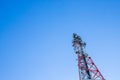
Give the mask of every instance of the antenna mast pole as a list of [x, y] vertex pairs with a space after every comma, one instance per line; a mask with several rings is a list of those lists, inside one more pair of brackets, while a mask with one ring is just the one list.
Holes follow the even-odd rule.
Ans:
[[92, 57], [89, 57], [87, 53], [85, 51], [86, 43], [82, 41], [81, 37], [74, 33], [73, 36], [73, 44], [74, 50], [77, 56], [78, 66], [79, 80], [106, 80], [104, 78], [94, 63], [91, 58]]

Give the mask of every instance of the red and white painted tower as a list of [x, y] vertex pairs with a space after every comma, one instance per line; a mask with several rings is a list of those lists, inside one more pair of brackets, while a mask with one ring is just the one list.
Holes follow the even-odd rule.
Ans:
[[104, 78], [94, 63], [91, 58], [92, 57], [89, 57], [87, 53], [86, 54], [85, 49], [86, 43], [82, 41], [81, 37], [76, 34], [73, 34], [73, 44], [74, 50], [77, 55], [78, 65], [79, 79], [80, 80], [106, 80]]

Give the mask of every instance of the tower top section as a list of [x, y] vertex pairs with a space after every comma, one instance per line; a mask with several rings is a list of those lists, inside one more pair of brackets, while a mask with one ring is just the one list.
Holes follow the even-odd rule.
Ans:
[[72, 41], [73, 45], [71, 45], [77, 49], [76, 51], [80, 50], [81, 49], [85, 48], [86, 44], [87, 43], [83, 42], [81, 37], [75, 33], [73, 33], [73, 43]]

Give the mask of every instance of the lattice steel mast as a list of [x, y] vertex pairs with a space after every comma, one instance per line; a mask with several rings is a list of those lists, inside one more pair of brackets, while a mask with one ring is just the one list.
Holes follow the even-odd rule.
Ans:
[[74, 33], [73, 36], [73, 44], [74, 50], [77, 55], [78, 59], [77, 57], [78, 63], [78, 68], [79, 76], [79, 80], [106, 80], [104, 78], [94, 63], [91, 58], [92, 57], [89, 57], [87, 53], [86, 54], [85, 49], [86, 43], [82, 41], [81, 37]]

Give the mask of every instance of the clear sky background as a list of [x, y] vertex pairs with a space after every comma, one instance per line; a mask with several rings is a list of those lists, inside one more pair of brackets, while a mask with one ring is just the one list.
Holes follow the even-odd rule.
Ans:
[[86, 49], [88, 53], [92, 58], [95, 63], [106, 80], [118, 80], [120, 76], [120, 19], [120, 0], [1, 0], [0, 3], [0, 80], [78, 80], [78, 71], [77, 66], [76, 55], [73, 50], [72, 43], [72, 34], [75, 33], [79, 34], [82, 38], [87, 44], [87, 48]]

